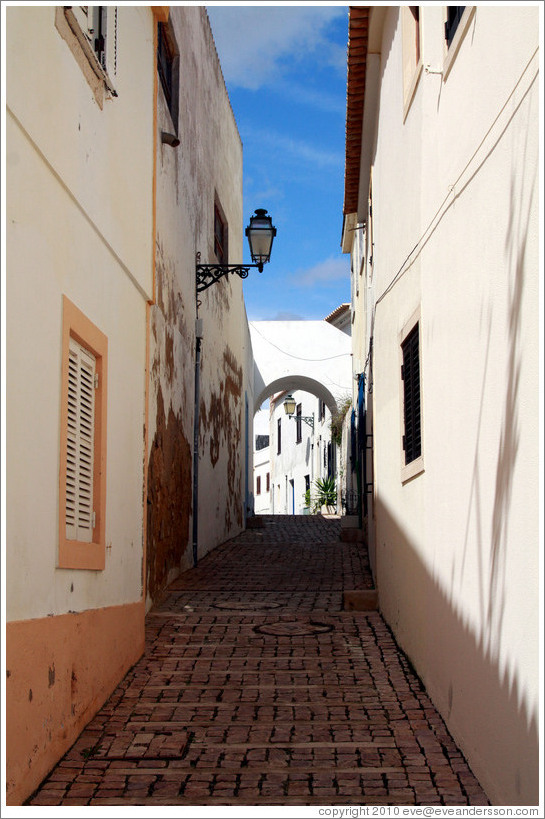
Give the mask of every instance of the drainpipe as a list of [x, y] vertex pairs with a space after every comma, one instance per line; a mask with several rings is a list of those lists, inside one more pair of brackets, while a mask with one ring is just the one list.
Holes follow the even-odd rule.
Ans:
[[198, 560], [198, 477], [199, 455], [199, 435], [200, 417], [199, 413], [200, 405], [200, 369], [201, 347], [203, 332], [203, 326], [202, 319], [198, 318], [198, 313], [195, 324], [196, 344], [195, 375], [194, 402], [194, 428], [193, 451], [193, 566], [196, 567]]

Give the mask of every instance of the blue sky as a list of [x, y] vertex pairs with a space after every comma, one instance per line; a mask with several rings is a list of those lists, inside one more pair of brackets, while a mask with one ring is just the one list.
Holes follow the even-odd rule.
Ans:
[[[348, 26], [348, 5], [229, 5], [206, 5], [231, 102], [243, 144], [244, 156], [244, 227], [257, 206], [267, 208], [278, 231], [271, 257], [262, 274], [253, 269], [243, 285], [249, 320], [302, 319], [321, 319], [350, 298], [350, 260], [340, 249], [344, 184], [344, 151], [346, 103], [346, 65]], [[244, 261], [250, 261], [246, 243]]]

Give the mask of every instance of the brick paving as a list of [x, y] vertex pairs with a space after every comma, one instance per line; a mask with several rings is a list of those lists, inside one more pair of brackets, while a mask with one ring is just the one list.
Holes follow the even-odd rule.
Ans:
[[145, 655], [132, 669], [27, 804], [33, 806], [118, 806], [431, 805], [489, 805], [487, 798], [378, 611], [343, 611], [343, 590], [373, 588], [365, 546], [340, 541], [340, 520], [315, 516], [265, 516], [263, 529], [251, 529], [214, 550], [169, 587], [162, 601], [147, 617]]

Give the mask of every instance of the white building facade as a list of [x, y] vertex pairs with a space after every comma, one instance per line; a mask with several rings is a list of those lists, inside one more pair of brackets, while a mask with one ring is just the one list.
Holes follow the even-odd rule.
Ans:
[[254, 441], [253, 464], [254, 488], [254, 511], [256, 515], [263, 514], [271, 514], [271, 483], [270, 440], [269, 409], [260, 409], [254, 417]]
[[16, 806], [26, 799], [63, 755], [143, 651], [145, 614], [169, 583], [213, 547], [242, 531], [250, 508], [254, 367], [240, 278], [223, 279], [197, 297], [196, 263], [242, 262], [242, 148], [204, 6], [59, 6], [37, 5], [6, 8], [7, 277], [7, 435], [6, 620], [7, 802]]
[[[295, 400], [296, 410], [293, 416], [286, 415], [284, 404], [287, 394], [283, 392], [270, 399], [271, 514], [307, 514], [313, 512], [312, 499], [316, 494], [315, 481], [320, 478], [337, 475], [336, 459], [337, 455], [336, 446], [332, 443], [330, 424], [331, 414], [322, 401], [311, 394], [295, 389], [289, 394]], [[306, 492], [310, 492], [311, 504], [307, 500]]]
[[539, 647], [539, 300], [539, 48], [540, 12], [536, 6], [491, 6], [352, 7], [348, 69], [347, 148], [343, 248], [352, 255], [353, 374], [364, 381], [365, 433], [372, 435], [369, 535], [381, 610], [493, 804], [530, 805], [538, 803]]

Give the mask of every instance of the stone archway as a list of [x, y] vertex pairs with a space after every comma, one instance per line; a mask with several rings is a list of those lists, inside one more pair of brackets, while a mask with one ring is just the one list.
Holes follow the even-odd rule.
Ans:
[[328, 322], [322, 321], [269, 321], [249, 323], [254, 361], [254, 412], [258, 410], [265, 399], [275, 392], [291, 389], [299, 389], [314, 394], [323, 401], [333, 414], [337, 407], [337, 398], [352, 392], [351, 338]]
[[255, 397], [254, 411], [257, 411], [263, 402], [271, 395], [284, 391], [300, 390], [314, 395], [323, 401], [333, 415], [338, 404], [328, 388], [314, 379], [303, 375], [293, 374], [293, 375], [281, 377], [264, 387], [259, 395]]

